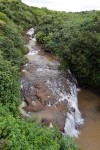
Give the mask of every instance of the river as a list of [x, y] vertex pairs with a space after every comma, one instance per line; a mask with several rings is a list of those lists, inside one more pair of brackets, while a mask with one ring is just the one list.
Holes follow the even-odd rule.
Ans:
[[34, 117], [38, 119], [42, 124], [46, 124], [50, 125], [52, 122], [52, 125], [57, 125], [60, 130], [61, 131], [65, 134], [71, 136], [78, 137], [79, 132], [78, 129], [83, 123], [84, 121], [78, 108], [77, 95], [76, 85], [77, 83], [76, 79], [74, 78], [69, 70], [64, 71], [60, 70], [59, 69], [59, 64], [55, 57], [51, 54], [44, 51], [36, 42], [36, 38], [31, 36], [34, 34], [34, 29], [30, 29], [27, 33], [30, 39], [27, 44], [26, 47], [28, 48], [29, 52], [30, 53], [26, 54], [26, 58], [28, 59], [28, 63], [23, 66], [21, 72], [21, 85], [22, 103], [19, 108], [21, 113], [25, 118], [29, 117], [34, 118]]
[[[26, 56], [29, 62], [25, 65], [23, 67], [21, 73], [21, 83], [22, 103], [19, 108], [22, 115], [27, 118], [28, 117], [38, 117], [39, 121], [41, 122], [43, 121], [48, 124], [50, 123], [58, 125], [59, 129], [67, 135], [77, 137], [76, 141], [78, 145], [78, 146], [82, 147], [83, 150], [100, 150], [100, 97], [95, 94], [94, 93], [84, 89], [78, 90], [76, 88], [76, 82], [75, 78], [73, 78], [69, 70], [68, 69], [67, 74], [64, 72], [58, 69], [59, 64], [56, 59], [56, 57], [49, 53], [43, 51], [39, 45], [37, 45], [35, 37], [33, 39], [32, 34], [34, 33], [34, 29], [30, 29], [27, 33], [30, 37], [29, 43], [25, 46], [28, 48], [29, 52]], [[82, 112], [83, 118], [81, 116], [80, 110]], [[79, 128], [84, 122], [84, 125], [79, 129]], [[78, 96], [78, 100], [77, 102], [77, 98]], [[78, 108], [79, 105], [79, 110]]]
[[79, 135], [77, 140], [76, 140], [78, 144], [82, 149], [83, 150], [100, 150], [100, 97], [94, 93], [88, 90], [82, 89], [78, 92], [78, 100], [79, 108], [82, 113], [84, 116], [85, 120], [84, 125], [80, 130], [80, 135]]

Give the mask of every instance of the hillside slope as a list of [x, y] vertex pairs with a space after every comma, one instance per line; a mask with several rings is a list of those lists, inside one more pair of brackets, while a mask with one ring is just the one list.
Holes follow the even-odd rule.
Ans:
[[28, 28], [36, 26], [37, 23], [40, 17], [36, 15], [37, 8], [33, 8], [29, 7], [24, 4], [19, 0], [0, 0], [0, 150], [33, 150], [45, 150], [43, 149], [50, 150], [57, 150], [71, 148], [72, 150], [76, 150], [76, 147], [74, 142], [72, 138], [68, 137], [62, 137], [59, 131], [55, 128], [51, 129], [47, 127], [42, 127], [33, 117], [33, 120], [23, 120], [19, 113], [18, 108], [21, 101], [20, 88], [20, 80], [19, 82], [20, 75], [19, 77], [20, 68], [25, 62], [24, 54], [26, 53], [26, 49], [24, 46], [24, 40], [23, 42], [22, 37], [23, 31], [24, 31]]

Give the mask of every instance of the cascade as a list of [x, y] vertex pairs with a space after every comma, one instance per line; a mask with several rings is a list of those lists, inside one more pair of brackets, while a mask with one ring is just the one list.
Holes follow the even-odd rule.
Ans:
[[[31, 117], [34, 113], [38, 115], [43, 117], [47, 115], [50, 121], [50, 123], [55, 123], [59, 124], [60, 128], [64, 123], [64, 134], [71, 136], [78, 137], [79, 131], [78, 132], [78, 127], [84, 123], [84, 120], [82, 119], [80, 111], [78, 110], [77, 93], [77, 89], [75, 83], [69, 70], [68, 69], [67, 73], [63, 73], [63, 71], [60, 71], [58, 68], [59, 63], [57, 61], [53, 60], [49, 60], [47, 55], [46, 53], [42, 54], [39, 52], [43, 51], [37, 47], [36, 44], [36, 40], [35, 35], [33, 38], [34, 30], [32, 27], [26, 34], [30, 36], [30, 40], [28, 45], [27, 43], [26, 47], [29, 49], [29, 53], [25, 56], [28, 58], [29, 62], [28, 64], [24, 65], [24, 75], [21, 79], [21, 90], [24, 96], [29, 97], [26, 103], [23, 99], [23, 101], [19, 108], [23, 116], [27, 117]], [[29, 107], [27, 109], [27, 102]], [[26, 112], [25, 107], [27, 110]]]

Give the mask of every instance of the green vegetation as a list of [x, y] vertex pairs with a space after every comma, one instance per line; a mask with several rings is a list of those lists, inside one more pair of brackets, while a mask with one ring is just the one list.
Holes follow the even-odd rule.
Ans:
[[[63, 137], [63, 139], [56, 128], [50, 128], [44, 127], [46, 128], [41, 127], [38, 123], [30, 121], [29, 120], [25, 122], [24, 120], [17, 117], [15, 119], [10, 113], [9, 115], [7, 110], [2, 109], [2, 106], [0, 106], [1, 109], [0, 110], [0, 147], [1, 150], [38, 150], [76, 150], [75, 144], [72, 138], [68, 137]], [[4, 117], [1, 116], [3, 115]]]
[[99, 26], [100, 22], [100, 11], [89, 11], [91, 12], [71, 13], [54, 12], [47, 14], [41, 18], [37, 26], [36, 31], [37, 37], [37, 41], [41, 43], [46, 51], [52, 52], [59, 56], [59, 60], [61, 61], [61, 68], [65, 69], [70, 69], [72, 73], [78, 80], [79, 83], [90, 86], [96, 88], [100, 88], [100, 30]]
[[32, 9], [26, 5], [22, 4], [20, 0], [10, 0], [4, 1], [6, 0], [0, 0], [0, 11], [7, 15], [15, 24], [19, 26], [19, 28], [24, 29], [26, 29], [37, 24], [37, 18], [35, 14], [34, 14]]
[[23, 40], [22, 39], [22, 33], [28, 28], [36, 26], [36, 25], [40, 19], [41, 20], [42, 15], [47, 14], [52, 12], [44, 8], [45, 9], [38, 9], [33, 7], [29, 7], [24, 4], [19, 0], [0, 0], [0, 150], [75, 150], [77, 149], [74, 142], [72, 138], [68, 137], [62, 137], [59, 131], [55, 128], [50, 129], [52, 128], [43, 127], [39, 124], [38, 124], [36, 120], [33, 121], [27, 120], [22, 119], [18, 111], [18, 107], [20, 104], [20, 89], [19, 74], [21, 65], [25, 63], [25, 60], [24, 55], [26, 51]]
[[72, 138], [68, 137], [62, 137], [59, 131], [55, 127], [51, 129], [46, 127], [42, 127], [36, 120], [32, 121], [22, 119], [18, 111], [18, 107], [20, 104], [20, 91], [19, 72], [21, 65], [25, 64], [25, 59], [24, 55], [26, 52], [22, 38], [23, 31], [31, 27], [35, 27], [36, 31], [37, 41], [41, 43], [46, 51], [52, 52], [58, 56], [61, 63], [61, 68], [67, 70], [65, 69], [70, 69], [74, 76], [78, 79], [79, 83], [91, 86], [96, 88], [100, 88], [100, 26], [100, 11], [96, 11], [76, 13], [70, 13], [51, 11], [44, 8], [40, 9], [35, 7], [29, 7], [21, 2], [20, 0], [0, 0], [0, 149], [3, 150], [24, 150], [22, 149], [29, 150], [75, 150], [77, 149], [74, 142]]
[[[43, 128], [38, 124], [35, 122], [26, 121], [26, 122], [18, 117], [13, 117], [13, 115], [7, 113], [6, 110], [4, 113], [4, 108], [3, 110], [1, 105], [0, 114], [0, 136], [1, 142], [0, 140], [1, 146], [0, 144], [0, 149], [11, 150], [42, 150], [46, 149], [49, 150], [49, 148], [53, 150], [58, 150], [60, 147], [60, 145], [59, 141], [61, 137], [59, 136], [61, 135], [56, 133], [58, 132], [54, 129], [47, 128]], [[1, 117], [2, 114], [5, 117]]]

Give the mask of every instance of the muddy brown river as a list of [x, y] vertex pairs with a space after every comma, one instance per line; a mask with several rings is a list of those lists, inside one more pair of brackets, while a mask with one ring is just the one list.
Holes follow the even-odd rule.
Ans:
[[84, 89], [81, 89], [78, 93], [78, 99], [79, 109], [83, 115], [85, 119], [83, 127], [80, 130], [80, 134], [77, 140], [76, 140], [78, 144], [82, 149], [83, 150], [100, 150], [100, 97], [92, 92]]

